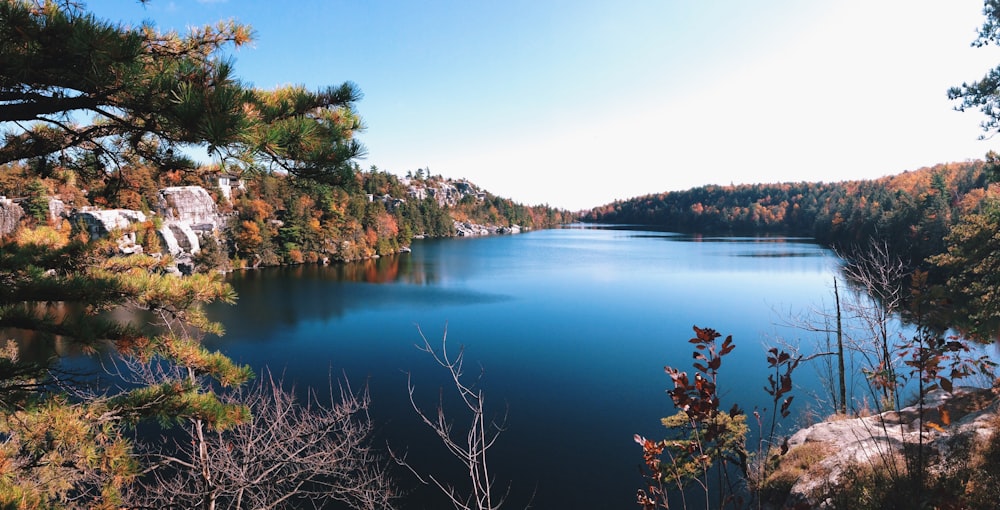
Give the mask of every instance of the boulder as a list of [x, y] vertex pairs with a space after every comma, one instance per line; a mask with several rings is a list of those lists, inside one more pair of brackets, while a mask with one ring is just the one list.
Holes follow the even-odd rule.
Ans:
[[788, 457], [793, 458], [796, 449], [809, 445], [816, 451], [824, 451], [824, 456], [803, 472], [793, 484], [784, 508], [817, 507], [823, 502], [814, 500], [824, 487], [837, 486], [848, 466], [881, 466], [888, 458], [901, 458], [904, 445], [917, 445], [920, 441], [920, 429], [923, 425], [923, 441], [931, 457], [928, 466], [944, 466], [954, 444], [968, 444], [971, 440], [988, 438], [993, 433], [989, 421], [996, 416], [1000, 403], [991, 389], [973, 388], [956, 388], [952, 394], [938, 389], [927, 394], [923, 408], [923, 421], [919, 420], [921, 409], [915, 405], [903, 409], [860, 418], [833, 418], [799, 430], [788, 439]]
[[[122, 209], [114, 209], [104, 210], [92, 208], [85, 208], [75, 212], [71, 216], [71, 222], [76, 225], [82, 225], [88, 232], [92, 238], [106, 238], [113, 230], [124, 230], [136, 223], [145, 222], [147, 218], [141, 211]], [[123, 236], [131, 236], [133, 243], [135, 239], [135, 233], [128, 233]]]

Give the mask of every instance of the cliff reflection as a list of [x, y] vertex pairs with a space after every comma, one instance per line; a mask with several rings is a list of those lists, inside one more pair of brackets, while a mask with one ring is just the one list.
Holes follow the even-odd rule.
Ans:
[[[425, 264], [422, 257], [409, 254], [400, 254], [355, 262], [325, 266], [313, 264], [294, 266], [277, 269], [283, 272], [286, 277], [299, 278], [315, 278], [340, 281], [384, 284], [387, 283], [432, 284], [438, 281], [438, 276], [431, 266]], [[232, 279], [237, 280], [258, 271], [248, 271], [234, 274]], [[272, 268], [262, 271], [272, 271], [277, 270]]]
[[443, 282], [439, 271], [440, 265], [408, 254], [352, 263], [326, 266], [308, 265], [237, 272], [229, 276], [229, 281], [238, 295], [237, 306], [217, 304], [207, 307], [208, 317], [222, 323], [228, 333], [221, 339], [209, 339], [216, 343], [238, 338], [242, 341], [270, 341], [278, 330], [287, 329], [306, 321], [327, 322], [357, 312], [389, 308], [425, 309], [448, 305], [467, 305], [504, 300], [505, 296], [478, 292], [462, 288], [451, 288]]
[[[0, 330], [0, 346], [11, 340], [16, 344], [19, 359], [26, 362], [43, 364], [60, 360], [79, 360], [90, 356], [96, 352], [102, 354], [113, 350], [112, 342], [99, 342], [85, 346], [72, 338], [38, 331], [14, 328]], [[36, 313], [57, 324], [72, 320], [85, 314], [85, 305], [81, 303], [48, 302], [35, 305]], [[149, 314], [116, 309], [99, 315], [97, 319], [105, 318], [145, 329], [149, 327]], [[98, 367], [75, 362], [70, 366], [62, 367], [78, 370], [94, 371]]]

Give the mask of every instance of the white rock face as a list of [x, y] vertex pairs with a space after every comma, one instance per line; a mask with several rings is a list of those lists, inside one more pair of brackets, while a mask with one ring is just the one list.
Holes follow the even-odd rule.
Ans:
[[[146, 215], [140, 211], [124, 209], [117, 209], [103, 210], [86, 208], [71, 214], [70, 221], [75, 224], [81, 223], [87, 230], [91, 238], [96, 239], [104, 238], [114, 231], [124, 231], [134, 224], [147, 221]], [[122, 232], [118, 240], [119, 249], [124, 253], [137, 253], [142, 251], [141, 247], [136, 245], [136, 233], [132, 232]]]
[[214, 234], [220, 227], [222, 220], [215, 203], [210, 194], [201, 186], [182, 186], [160, 189], [157, 212], [164, 220], [158, 232], [168, 253], [175, 256], [183, 254], [194, 254], [200, 251], [199, 234]]
[[454, 181], [450, 179], [442, 180], [428, 180], [422, 181], [405, 178], [401, 182], [407, 187], [407, 194], [411, 199], [422, 200], [430, 197], [436, 200], [440, 206], [455, 206], [466, 196], [471, 195], [480, 201], [486, 199], [486, 193], [481, 190], [474, 185], [464, 180]]
[[176, 222], [167, 222], [158, 232], [168, 253], [174, 255], [178, 255], [184, 253], [194, 254], [200, 251], [200, 242], [198, 236], [188, 224]]
[[16, 230], [24, 213], [22, 208], [11, 200], [4, 197], [0, 197], [0, 235], [6, 235], [11, 233]]
[[218, 228], [221, 221], [216, 204], [207, 190], [199, 186], [180, 186], [160, 189], [157, 207], [157, 211], [165, 220], [189, 224], [192, 228], [213, 230]]
[[481, 236], [503, 234], [518, 234], [522, 232], [522, 227], [515, 225], [508, 227], [501, 226], [483, 225], [467, 222], [460, 222], [456, 220], [453, 223], [457, 236], [462, 237]]
[[98, 238], [106, 237], [110, 232], [116, 229], [125, 229], [135, 223], [140, 223], [146, 221], [146, 215], [140, 211], [124, 209], [111, 209], [107, 210], [91, 209], [86, 208], [77, 212], [72, 216], [74, 222], [82, 221], [91, 237]]
[[63, 201], [49, 196], [48, 205], [49, 212], [48, 215], [50, 221], [58, 221], [66, 215], [66, 206]]

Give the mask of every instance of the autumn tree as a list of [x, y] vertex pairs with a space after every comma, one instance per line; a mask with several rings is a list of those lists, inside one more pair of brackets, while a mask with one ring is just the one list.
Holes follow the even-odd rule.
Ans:
[[[1000, 308], [995, 291], [997, 228], [1000, 217], [1000, 206], [995, 199], [988, 199], [980, 211], [964, 216], [949, 234], [947, 238], [947, 251], [934, 257], [931, 262], [947, 271], [947, 286], [958, 296], [956, 307], [969, 318], [969, 328], [979, 337], [993, 335], [1000, 318]], [[949, 98], [959, 102], [955, 110], [979, 109], [986, 117], [980, 124], [984, 132], [981, 138], [986, 138], [1000, 131], [1000, 65], [987, 72], [981, 79], [948, 89]], [[978, 47], [1000, 44], [1000, 0], [985, 0], [983, 12], [985, 18], [972, 45]], [[996, 152], [990, 151], [987, 155], [986, 169], [984, 173], [987, 183], [995, 181], [998, 158]]]

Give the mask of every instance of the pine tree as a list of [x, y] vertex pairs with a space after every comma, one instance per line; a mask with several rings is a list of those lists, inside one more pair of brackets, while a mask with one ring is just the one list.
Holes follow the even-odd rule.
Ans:
[[24, 208], [27, 215], [42, 223], [46, 222], [49, 214], [48, 195], [49, 193], [41, 179], [35, 178], [29, 183], [26, 192], [26, 200], [24, 203]]
[[362, 95], [351, 82], [314, 92], [292, 86], [267, 91], [248, 87], [235, 78], [232, 63], [221, 54], [226, 47], [244, 45], [251, 41], [251, 28], [231, 22], [194, 29], [187, 36], [157, 32], [153, 26], [126, 27], [98, 19], [71, 1], [6, 0], [0, 5], [0, 123], [7, 131], [0, 149], [0, 163], [27, 160], [86, 160], [100, 168], [117, 168], [129, 160], [148, 162], [162, 169], [190, 168], [195, 163], [180, 155], [183, 146], [206, 146], [210, 152], [244, 164], [247, 169], [276, 168], [300, 176], [335, 182], [346, 179], [351, 161], [365, 151], [352, 135], [363, 127], [352, 106]]

